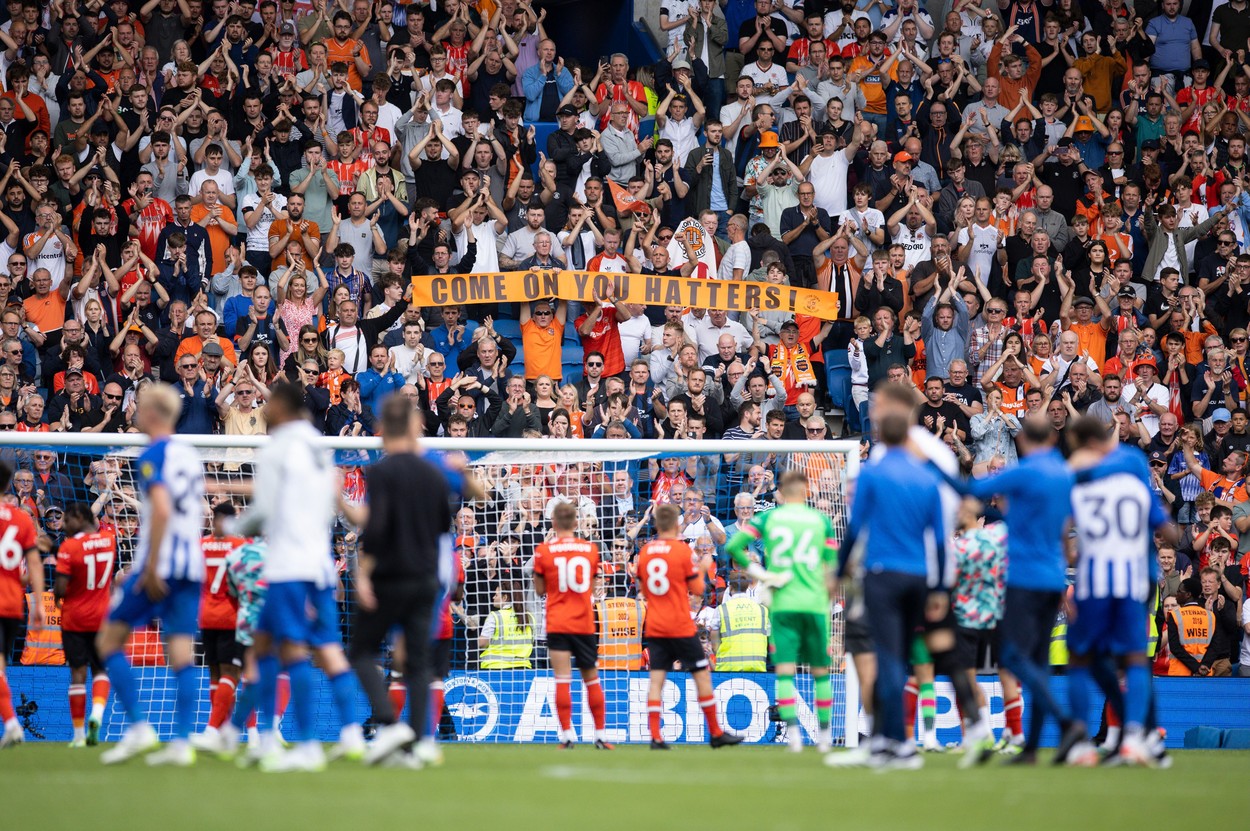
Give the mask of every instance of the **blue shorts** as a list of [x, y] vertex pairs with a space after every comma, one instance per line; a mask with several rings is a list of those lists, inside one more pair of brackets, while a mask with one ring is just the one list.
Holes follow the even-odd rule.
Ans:
[[1076, 619], [1069, 623], [1067, 633], [1068, 650], [1073, 654], [1082, 656], [1103, 654], [1118, 656], [1145, 652], [1148, 632], [1147, 608], [1144, 602], [1125, 598], [1090, 598], [1075, 601]]
[[142, 573], [136, 572], [126, 580], [108, 615], [108, 620], [124, 623], [132, 629], [147, 625], [154, 619], [160, 619], [165, 635], [195, 635], [199, 629], [198, 625], [202, 584], [198, 581], [175, 579], [168, 580], [169, 592], [165, 598], [159, 601], [152, 601], [138, 585]]
[[338, 622], [339, 614], [333, 588], [319, 589], [311, 582], [281, 582], [269, 584], [264, 603], [260, 610], [257, 629], [270, 635], [275, 641], [301, 643], [316, 647], [341, 642]]

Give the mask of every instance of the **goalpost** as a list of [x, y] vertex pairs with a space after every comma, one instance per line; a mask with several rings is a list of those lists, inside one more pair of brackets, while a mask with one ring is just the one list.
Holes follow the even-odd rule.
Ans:
[[[683, 532], [696, 552], [712, 552], [717, 572], [702, 601], [692, 601], [692, 613], [706, 644], [716, 626], [715, 606], [723, 598], [731, 569], [719, 532], [732, 537], [735, 521], [771, 507], [774, 487], [783, 472], [797, 468], [809, 475], [811, 504], [832, 518], [841, 538], [849, 516], [849, 486], [859, 472], [859, 442], [482, 439], [425, 439], [429, 451], [462, 454], [487, 487], [488, 499], [458, 507], [451, 533], [466, 573], [465, 598], [454, 606], [453, 655], [441, 728], [443, 737], [472, 742], [555, 741], [554, 684], [547, 659], [541, 601], [533, 592], [528, 561], [547, 531], [552, 506], [562, 500], [574, 503], [579, 513], [579, 534], [598, 542], [605, 568], [595, 583], [600, 617], [636, 596], [628, 564], [653, 531], [648, 510], [652, 499], [675, 502], [683, 511]], [[134, 461], [147, 443], [141, 435], [41, 434], [9, 433], [0, 444], [0, 457], [17, 467], [33, 469], [35, 454], [55, 453], [54, 477], [32, 500], [42, 512], [55, 501], [85, 501], [118, 532], [120, 569], [130, 563], [138, 524]], [[62, 666], [22, 666], [20, 644], [9, 675], [30, 739], [67, 740], [71, 732], [65, 693], [69, 671]], [[771, 673], [712, 673], [723, 720], [750, 743], [780, 739], [769, 710], [775, 696]], [[600, 666], [612, 741], [646, 741], [646, 671], [621, 648]], [[506, 669], [482, 669], [482, 634], [505, 592], [528, 617], [533, 644]], [[850, 657], [843, 654], [843, 597], [831, 603], [835, 741], [852, 747], [857, 743], [858, 685]], [[172, 727], [172, 691], [157, 631], [139, 631], [129, 645], [156, 728], [165, 736]], [[237, 484], [251, 480], [253, 455], [267, 437], [182, 436], [200, 451], [208, 484]], [[664, 694], [664, 733], [670, 742], [698, 742], [707, 740], [691, 678], [671, 672]], [[364, 470], [381, 456], [381, 442], [375, 438], [326, 438], [322, 442], [341, 470], [348, 500], [365, 499]], [[345, 638], [350, 637], [357, 532], [340, 520], [335, 527], [334, 551], [343, 582], [340, 625]], [[808, 742], [816, 732], [811, 676], [799, 674], [799, 717]], [[319, 697], [318, 737], [332, 741], [338, 730], [328, 688]], [[574, 685], [575, 728], [590, 738], [592, 726], [579, 683]], [[103, 734], [109, 740], [119, 737], [125, 718], [111, 702]], [[210, 533], [212, 504], [228, 497], [243, 509], [241, 497], [210, 496], [204, 503], [205, 534]], [[208, 717], [208, 674], [203, 672], [199, 719], [201, 728]], [[410, 494], [413, 510], [422, 510], [422, 494]]]

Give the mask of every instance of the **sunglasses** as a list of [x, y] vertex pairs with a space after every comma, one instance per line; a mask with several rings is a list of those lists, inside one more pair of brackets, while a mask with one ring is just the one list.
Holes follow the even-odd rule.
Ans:
[[809, 434], [819, 434], [825, 432], [826, 428], [824, 427], [818, 427], [814, 428], [806, 428], [806, 432]]
[[986, 310], [987, 314], [1005, 314], [1007, 310], [996, 308], [990, 308]]
[[666, 235], [660, 235], [657, 237], [658, 241], [663, 242], [669, 241], [674, 237], [671, 233]]
[[585, 365], [589, 368], [601, 368], [605, 365], [601, 362], [589, 362]]
[[180, 369], [194, 369], [198, 368], [198, 365], [194, 363], [186, 363], [179, 366]]
[[1231, 343], [1243, 343], [1247, 342], [1247, 337], [1233, 337], [1229, 339]]
[[433, 367], [441, 367], [445, 366], [445, 362], [429, 362], [426, 366]]
[[1217, 244], [1221, 246], [1228, 246], [1236, 244], [1235, 240], [1218, 240]]
[[319, 370], [305, 368], [301, 370], [304, 374], [314, 375], [318, 375]]
[[0, 430], [15, 430], [17, 424], [13, 423], [0, 423]]
[[1123, 151], [1116, 151], [1108, 150], [1107, 152], [1106, 150], [1106, 155], [1123, 155]]
[[114, 395], [106, 393], [102, 393], [102, 398], [109, 400], [120, 400], [122, 396], [118, 395]]
[[551, 316], [552, 312], [549, 310], [538, 310], [533, 312], [533, 316]]
[[319, 339], [315, 336], [310, 337], [301, 338], [301, 342], [306, 343], [317, 343]]

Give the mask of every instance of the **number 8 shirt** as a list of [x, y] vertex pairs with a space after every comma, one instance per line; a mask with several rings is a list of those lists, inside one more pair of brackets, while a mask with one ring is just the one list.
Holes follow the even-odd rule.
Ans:
[[647, 610], [644, 623], [644, 632], [647, 638], [682, 638], [696, 636], [696, 628], [690, 612], [688, 582], [698, 577], [691, 549], [685, 542], [677, 539], [656, 539], [644, 545], [638, 558], [637, 579], [647, 603]]
[[551, 633], [593, 635], [596, 631], [593, 606], [594, 577], [598, 573], [600, 562], [598, 547], [593, 543], [573, 537], [555, 539], [537, 546], [534, 568], [535, 575], [543, 577], [546, 585], [546, 632]]

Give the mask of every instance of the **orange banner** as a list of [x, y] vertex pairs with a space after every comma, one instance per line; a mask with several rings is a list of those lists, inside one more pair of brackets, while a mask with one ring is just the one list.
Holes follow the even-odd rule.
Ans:
[[839, 307], [837, 293], [750, 281], [726, 281], [649, 275], [560, 270], [556, 271], [530, 271], [453, 275], [416, 275], [412, 278], [414, 306], [433, 306], [490, 303], [520, 303], [552, 298], [592, 303], [596, 298], [609, 297], [618, 302], [661, 306], [674, 305], [742, 312], [757, 310], [790, 312], [831, 320], [838, 317]]

